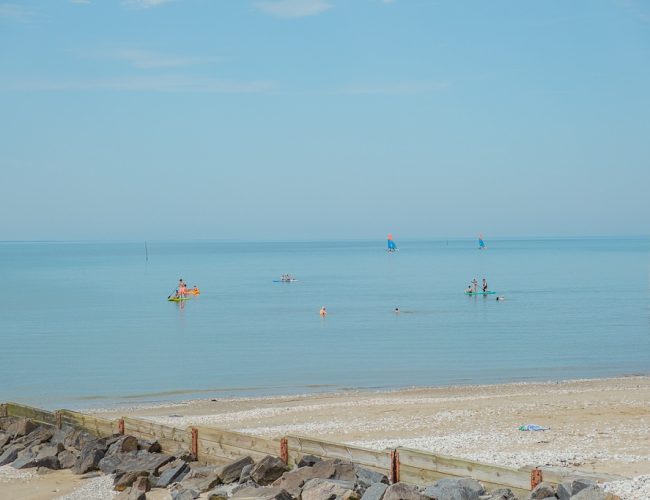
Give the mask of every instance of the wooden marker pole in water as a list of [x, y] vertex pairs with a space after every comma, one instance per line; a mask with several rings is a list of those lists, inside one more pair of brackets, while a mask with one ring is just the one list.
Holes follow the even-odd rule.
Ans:
[[147, 241], [145, 240], [144, 244], [145, 246], [145, 250], [146, 262], [148, 262], [148, 254]]

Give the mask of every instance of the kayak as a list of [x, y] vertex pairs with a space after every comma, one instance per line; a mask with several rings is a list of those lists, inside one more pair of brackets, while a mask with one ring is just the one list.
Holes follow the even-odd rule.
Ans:
[[494, 294], [497, 292], [493, 291], [487, 291], [485, 292], [481, 291], [473, 292], [469, 292], [465, 291], [464, 293], [467, 295], [485, 295]]
[[168, 301], [178, 302], [192, 299], [189, 297], [171, 297], [173, 298], [168, 298]]

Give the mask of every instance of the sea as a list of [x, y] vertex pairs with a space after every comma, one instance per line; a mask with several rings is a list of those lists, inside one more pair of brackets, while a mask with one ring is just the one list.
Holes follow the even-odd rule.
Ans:
[[[299, 394], [333, 391], [576, 379], [650, 374], [650, 238], [486, 239], [487, 249], [480, 251], [476, 240], [397, 241], [398, 252], [387, 253], [385, 241], [288, 242], [0, 242], [0, 276], [5, 287], [0, 305], [0, 401], [13, 401], [50, 409], [108, 408], [202, 398]], [[180, 304], [166, 300], [181, 279], [200, 288], [200, 295]], [[485, 280], [496, 295], [468, 296], [463, 292], [472, 279]], [[282, 274], [292, 274], [298, 281], [289, 283], [276, 282]], [[324, 319], [318, 313], [323, 305], [329, 313]]]

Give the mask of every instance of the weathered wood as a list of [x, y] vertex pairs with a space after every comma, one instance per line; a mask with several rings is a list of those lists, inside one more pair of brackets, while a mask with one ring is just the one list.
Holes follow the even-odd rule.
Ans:
[[400, 472], [401, 480], [418, 484], [426, 483], [439, 478], [441, 474], [445, 476], [470, 477], [493, 485], [530, 491], [530, 473], [512, 468], [494, 465], [425, 452], [402, 447], [398, 448], [400, 463]]
[[56, 418], [54, 413], [29, 406], [10, 402], [5, 403], [6, 413], [8, 417], [25, 417], [38, 422], [56, 426]]
[[175, 427], [163, 425], [140, 419], [127, 417], [123, 417], [124, 427], [124, 434], [128, 435], [132, 435], [138, 438], [152, 441], [157, 440], [161, 446], [162, 450], [167, 453], [173, 454], [179, 451], [188, 451], [190, 448], [190, 439], [187, 430]]
[[117, 433], [117, 422], [102, 418], [84, 414], [68, 410], [59, 410], [61, 425], [69, 425], [76, 428], [80, 428], [98, 437], [106, 437]]
[[[273, 440], [249, 435], [231, 431], [227, 431], [216, 428], [197, 426], [199, 443], [204, 442], [208, 449], [213, 450], [217, 454], [224, 452], [228, 458], [234, 458], [249, 455], [253, 458], [262, 458], [267, 455], [279, 456], [280, 452], [280, 441]], [[199, 455], [205, 452], [200, 443], [199, 448]]]
[[1, 405], [0, 403], [0, 417], [8, 417], [7, 410], [7, 405], [6, 403], [2, 403]]
[[[590, 471], [580, 471], [569, 469], [563, 467], [539, 466], [538, 468], [542, 471], [543, 481], [558, 484], [568, 479], [583, 478], [590, 478], [600, 483], [624, 480], [628, 480], [630, 478], [624, 476]], [[518, 469], [530, 475], [531, 471], [536, 467], [530, 466], [525, 466]]]
[[391, 464], [389, 451], [378, 451], [360, 447], [325, 441], [301, 436], [289, 435], [287, 437], [290, 463], [294, 464], [298, 462], [303, 455], [311, 454], [322, 458], [333, 459], [337, 458], [351, 461], [371, 468], [379, 471], [387, 475], [389, 474]]

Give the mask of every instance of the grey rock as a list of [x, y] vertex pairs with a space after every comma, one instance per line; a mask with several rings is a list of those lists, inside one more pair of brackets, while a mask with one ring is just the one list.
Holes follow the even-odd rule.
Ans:
[[68, 449], [72, 448], [79, 451], [83, 450], [88, 444], [97, 440], [96, 437], [82, 430], [74, 429], [65, 436], [63, 443], [67, 450]]
[[118, 467], [122, 460], [122, 455], [117, 453], [109, 455], [105, 455], [100, 461], [98, 465], [99, 469], [106, 474], [112, 474], [116, 472]]
[[55, 444], [51, 444], [45, 445], [38, 450], [37, 459], [41, 459], [50, 456], [56, 456], [65, 449], [62, 443]]
[[254, 466], [254, 464], [250, 464], [252, 465], [247, 465], [243, 467], [240, 475], [239, 482], [241, 485], [250, 481], [250, 472]]
[[250, 456], [246, 456], [246, 457], [226, 465], [218, 469], [217, 473], [222, 483], [231, 483], [239, 480], [241, 476], [242, 470], [245, 467], [254, 465], [254, 461]]
[[361, 496], [353, 490], [354, 485], [352, 482], [314, 478], [306, 482], [303, 487], [300, 496], [301, 500], [317, 500], [330, 499], [334, 498], [338, 500], [358, 500]]
[[198, 467], [194, 466], [188, 474], [183, 479], [180, 483], [182, 488], [195, 490], [201, 492], [205, 492], [216, 487], [221, 481], [217, 473], [217, 469], [212, 466], [208, 466]]
[[293, 497], [285, 490], [276, 486], [264, 486], [257, 488], [252, 487], [250, 488], [244, 488], [236, 492], [231, 498], [235, 498], [241, 500], [293, 500]]
[[283, 473], [288, 471], [289, 469], [283, 461], [276, 457], [270, 456], [266, 456], [255, 465], [250, 472], [250, 478], [260, 485], [269, 485], [282, 476]]
[[54, 445], [59, 443], [65, 445], [65, 441], [68, 436], [75, 432], [75, 428], [65, 425], [60, 428], [61, 429], [56, 429], [50, 441], [50, 443]]
[[6, 433], [2, 432], [1, 434], [0, 432], [0, 450], [10, 443], [13, 438], [12, 436]]
[[479, 496], [486, 492], [484, 488], [478, 481], [467, 478], [444, 478], [437, 481], [432, 485], [424, 489], [423, 495], [440, 500], [479, 500]]
[[99, 470], [99, 463], [104, 456], [105, 451], [91, 447], [86, 447], [79, 455], [71, 471], [76, 474], [83, 474], [90, 471]]
[[371, 485], [366, 489], [361, 498], [361, 500], [382, 500], [385, 492], [388, 487], [388, 485], [382, 482], [378, 482]]
[[39, 426], [30, 433], [18, 438], [15, 438], [13, 442], [15, 444], [24, 444], [27, 449], [35, 445], [37, 445], [49, 441], [52, 437], [54, 433], [54, 428], [47, 426]]
[[24, 417], [17, 419], [8, 426], [5, 432], [10, 435], [15, 439], [18, 437], [22, 437], [27, 435], [31, 433], [39, 427], [36, 423], [29, 419]]
[[115, 491], [124, 491], [133, 485], [134, 482], [140, 477], [147, 477], [149, 472], [141, 471], [136, 472], [127, 472], [116, 474], [113, 482]]
[[134, 436], [128, 435], [124, 435], [126, 436], [121, 436], [111, 442], [107, 442], [108, 448], [106, 454], [107, 456], [114, 455], [120, 453], [126, 453], [138, 450], [138, 440]]
[[127, 500], [146, 500], [146, 493], [137, 489], [133, 487], [129, 490], [127, 497]]
[[279, 478], [273, 482], [273, 485], [284, 489], [292, 495], [297, 498], [300, 496], [301, 489], [306, 482], [311, 479], [317, 477], [314, 473], [313, 467], [307, 466], [286, 472]]
[[578, 493], [582, 490], [592, 485], [596, 485], [595, 481], [591, 479], [577, 478], [577, 479], [565, 481], [558, 485], [556, 492], [556, 496], [561, 500], [568, 500], [574, 495]]
[[382, 500], [430, 500], [431, 497], [426, 496], [419, 491], [416, 487], [408, 485], [402, 482], [398, 482], [389, 486], [385, 492]]
[[531, 492], [527, 498], [530, 500], [540, 500], [544, 499], [548, 497], [555, 497], [555, 489], [551, 483], [545, 482], [540, 482]]
[[155, 475], [159, 473], [159, 469], [164, 465], [174, 460], [174, 457], [164, 454], [153, 454], [143, 450], [139, 450], [115, 455], [120, 460], [115, 469], [115, 472], [128, 472], [147, 471], [151, 475]]
[[517, 500], [516, 495], [509, 489], [505, 488], [501, 488], [492, 491], [489, 497], [485, 500]]
[[199, 491], [188, 489], [182, 489], [178, 490], [171, 491], [171, 500], [193, 500], [199, 497], [200, 493]]
[[238, 491], [248, 488], [257, 488], [261, 487], [254, 482], [249, 480], [248, 482], [238, 484], [234, 486], [231, 492], [231, 495], [233, 495]]
[[151, 485], [148, 476], [141, 475], [137, 477], [132, 486], [132, 491], [135, 490], [145, 493], [151, 490]]
[[36, 456], [32, 453], [27, 453], [19, 458], [18, 458], [11, 464], [13, 468], [18, 469], [23, 469], [35, 467], [37, 466], [37, 461]]
[[240, 485], [233, 483], [228, 484], [223, 484], [218, 486], [212, 490], [207, 493], [207, 500], [226, 500], [231, 497], [235, 488]]
[[36, 466], [40, 468], [44, 468], [52, 470], [58, 470], [61, 468], [59, 460], [56, 455], [50, 455], [42, 457], [36, 457]]
[[78, 457], [79, 452], [72, 450], [64, 450], [57, 455], [60, 464], [60, 468], [64, 469], [68, 469], [73, 467]]
[[162, 450], [161, 446], [158, 441], [140, 440], [138, 442], [138, 449], [147, 451], [151, 453], [160, 453]]
[[354, 464], [354, 469], [356, 477], [356, 481], [355, 490], [362, 496], [367, 488], [376, 483], [380, 483], [389, 484], [389, 479], [383, 474]]
[[310, 467], [321, 461], [322, 461], [322, 459], [313, 455], [303, 455], [297, 464], [298, 469], [299, 468], [304, 467]]
[[612, 500], [618, 497], [610, 493], [608, 493], [603, 490], [593, 483], [592, 485], [587, 486], [571, 497], [571, 500]]
[[152, 478], [152, 486], [159, 488], [165, 488], [175, 482], [180, 482], [186, 476], [190, 469], [186, 462], [178, 459], [173, 462], [171, 462], [160, 468], [159, 473], [159, 477]]
[[351, 481], [355, 481], [357, 476], [354, 465], [351, 462], [338, 459], [332, 460], [324, 460], [313, 465], [312, 467], [313, 473], [313, 477], [328, 479]]
[[8, 464], [14, 461], [18, 457], [18, 453], [24, 449], [24, 445], [20, 444], [11, 444], [6, 448], [0, 457], [0, 466]]

